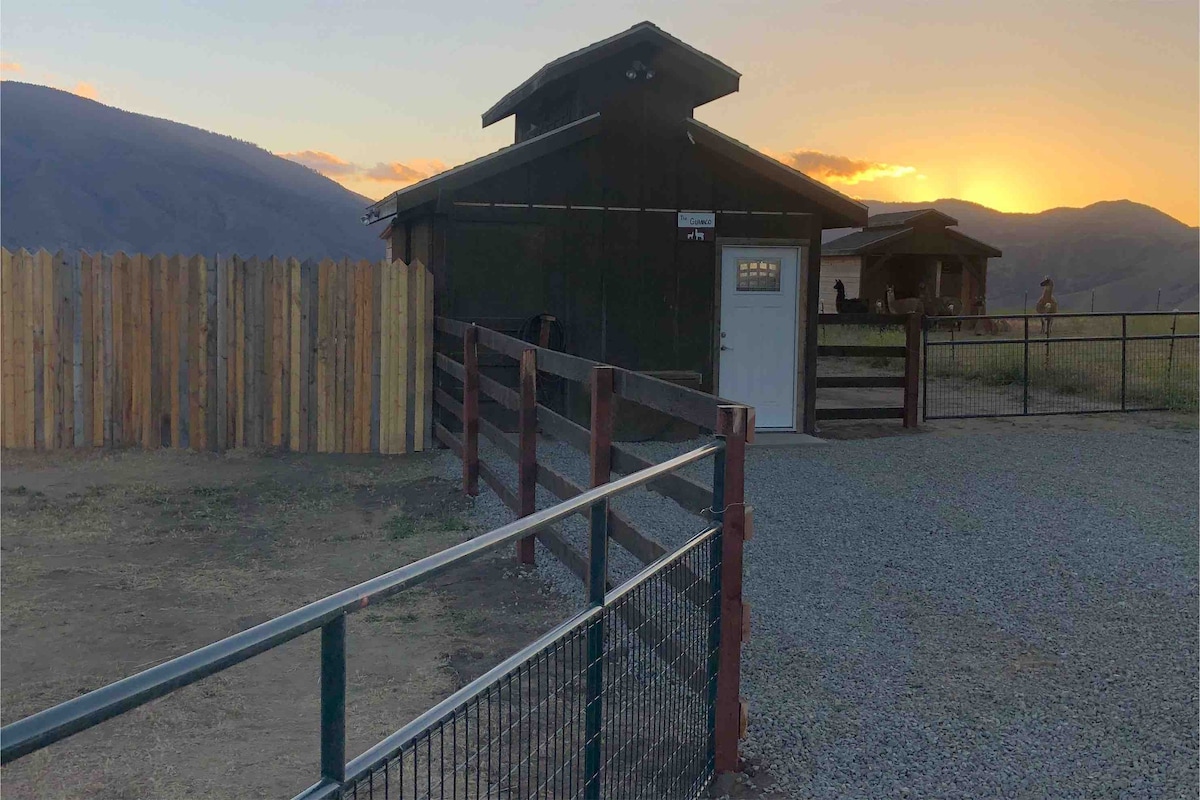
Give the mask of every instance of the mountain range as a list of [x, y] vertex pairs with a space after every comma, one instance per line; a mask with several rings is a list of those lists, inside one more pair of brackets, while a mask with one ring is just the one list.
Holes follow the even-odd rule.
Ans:
[[[1196, 310], [1200, 307], [1200, 230], [1149, 206], [1126, 200], [1098, 202], [1082, 208], [1056, 208], [1036, 213], [1004, 213], [964, 200], [946, 199], [923, 203], [895, 203], [866, 201], [872, 214], [932, 207], [958, 220], [959, 231], [1001, 249], [1004, 257], [988, 261], [987, 302], [989, 311], [1020, 310], [1028, 297], [1030, 307], [1040, 293], [1040, 282], [1046, 275], [1053, 278], [1060, 311], [1090, 311], [1094, 311], [1175, 309]], [[842, 234], [826, 231], [827, 239]]]
[[[260, 256], [381, 258], [384, 250], [375, 230], [364, 227], [359, 218], [370, 200], [309, 169], [244, 141], [171, 121], [128, 112], [55, 89], [11, 81], [0, 82], [0, 243], [10, 249], [35, 247], [157, 253], [217, 253]], [[1124, 200], [1096, 203], [1084, 208], [1059, 208], [1033, 214], [1004, 213], [962, 200], [946, 199], [927, 203], [868, 202], [872, 214], [932, 206], [959, 220], [959, 230], [1002, 249], [1004, 256], [989, 263], [988, 304], [990, 311], [1021, 309], [1026, 291], [1034, 299], [1043, 275], [1053, 276], [1061, 310], [1089, 310], [1095, 292], [1095, 310], [1196, 309], [1200, 304], [1198, 231], [1149, 206]], [[846, 231], [827, 231], [827, 239]]]
[[304, 166], [282, 158], [252, 144], [187, 125], [120, 110], [64, 91], [6, 80], [0, 84], [3, 119], [0, 132], [0, 240], [6, 248], [76, 249], [156, 253], [215, 253], [266, 256], [381, 258], [384, 252], [376, 231], [365, 228], [359, 218], [371, 201]]

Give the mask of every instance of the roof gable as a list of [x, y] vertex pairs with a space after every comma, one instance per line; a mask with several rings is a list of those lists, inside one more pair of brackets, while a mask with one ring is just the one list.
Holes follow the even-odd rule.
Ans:
[[700, 105], [738, 91], [740, 74], [728, 66], [667, 33], [652, 23], [647, 21], [636, 24], [627, 30], [551, 61], [517, 87], [508, 93], [482, 115], [482, 124], [486, 127], [516, 113], [519, 106], [563, 79], [622, 51], [649, 42], [670, 51], [675, 60], [680, 61], [692, 75], [697, 90], [696, 105]]

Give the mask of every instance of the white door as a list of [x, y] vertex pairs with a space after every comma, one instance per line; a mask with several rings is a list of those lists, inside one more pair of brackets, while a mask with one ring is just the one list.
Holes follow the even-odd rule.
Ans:
[[756, 409], [756, 428], [794, 430], [796, 426], [797, 339], [799, 264], [799, 248], [726, 246], [722, 250], [721, 315], [718, 392], [721, 397], [750, 405]]

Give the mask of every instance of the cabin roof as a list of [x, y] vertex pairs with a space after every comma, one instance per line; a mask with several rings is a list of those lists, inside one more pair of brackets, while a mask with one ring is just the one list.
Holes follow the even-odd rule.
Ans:
[[694, 74], [695, 83], [702, 93], [695, 99], [698, 106], [737, 91], [741, 74], [717, 59], [670, 35], [649, 21], [643, 21], [626, 30], [551, 61], [502, 98], [482, 115], [482, 124], [486, 127], [513, 114], [522, 103], [547, 86], [598, 61], [641, 43], [654, 42], [672, 50]]
[[822, 218], [822, 226], [832, 228], [865, 224], [867, 217], [867, 206], [715, 129], [693, 119], [686, 120], [688, 133], [698, 145], [704, 146], [804, 196], [833, 212], [837, 218], [826, 216]]
[[593, 136], [599, 131], [600, 114], [596, 113], [541, 135], [509, 146], [396, 191], [367, 208], [361, 221], [368, 225], [436, 199], [440, 192], [471, 184]]
[[879, 214], [870, 216], [867, 222], [867, 228], [883, 228], [903, 226], [908, 228], [919, 219], [936, 219], [944, 226], [958, 225], [958, 220], [932, 208], [905, 211]]
[[[600, 114], [597, 113], [534, 138], [512, 145], [399, 190], [368, 207], [361, 220], [368, 225], [437, 199], [441, 192], [463, 187], [523, 164], [595, 135], [600, 129]], [[687, 131], [696, 144], [732, 160], [740, 166], [780, 184], [818, 204], [829, 213], [821, 215], [823, 226], [833, 228], [863, 224], [866, 219], [866, 206], [710, 127], [693, 119], [686, 119]]]

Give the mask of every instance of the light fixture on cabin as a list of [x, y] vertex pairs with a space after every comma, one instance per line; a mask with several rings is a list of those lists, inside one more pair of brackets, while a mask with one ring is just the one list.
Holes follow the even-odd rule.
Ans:
[[630, 80], [636, 80], [639, 76], [643, 76], [647, 80], [652, 79], [655, 75], [654, 70], [647, 67], [640, 61], [634, 61], [626, 72], [626, 77]]

